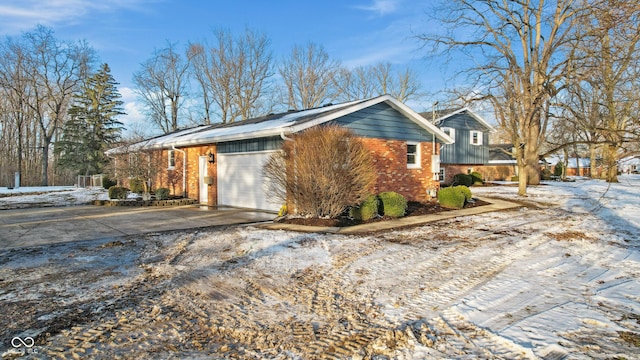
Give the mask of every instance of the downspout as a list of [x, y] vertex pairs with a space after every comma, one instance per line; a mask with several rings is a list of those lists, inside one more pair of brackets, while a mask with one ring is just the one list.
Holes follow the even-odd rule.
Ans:
[[280, 137], [284, 140], [287, 141], [293, 141], [293, 139], [289, 137], [286, 136], [284, 132], [284, 131], [280, 133]]
[[[435, 133], [436, 132], [432, 133], [432, 166], [432, 171], [433, 169], [433, 160], [436, 154], [435, 145], [436, 141], [436, 137]], [[435, 101], [432, 106], [432, 123], [435, 127], [435, 120], [436, 106], [438, 105], [439, 101]], [[433, 175], [432, 178], [435, 181], [439, 180], [439, 173], [432, 172]], [[439, 154], [438, 154], [438, 158], [441, 155]], [[432, 197], [435, 196], [430, 194]], [[441, 159], [439, 158], [439, 163]]]
[[185, 198], [187, 197], [186, 182], [186, 163], [187, 165], [186, 158], [186, 152], [183, 150], [178, 149], [174, 146], [176, 145], [172, 145], [172, 150], [180, 152], [183, 154], [183, 197]]

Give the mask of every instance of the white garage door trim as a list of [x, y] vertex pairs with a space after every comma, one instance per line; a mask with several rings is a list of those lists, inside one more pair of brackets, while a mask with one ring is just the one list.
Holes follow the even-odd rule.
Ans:
[[218, 182], [218, 205], [274, 211], [279, 211], [280, 205], [269, 202], [269, 198], [266, 193], [267, 181], [263, 174], [263, 167], [269, 156], [278, 150], [270, 151], [248, 152], [238, 153], [222, 153], [218, 154], [217, 174]]

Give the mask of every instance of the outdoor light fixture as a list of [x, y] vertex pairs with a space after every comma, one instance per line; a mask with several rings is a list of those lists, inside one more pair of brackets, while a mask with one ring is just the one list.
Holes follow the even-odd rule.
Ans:
[[210, 163], [214, 163], [215, 161], [215, 154], [210, 151], [209, 150], [208, 157], [208, 162]]

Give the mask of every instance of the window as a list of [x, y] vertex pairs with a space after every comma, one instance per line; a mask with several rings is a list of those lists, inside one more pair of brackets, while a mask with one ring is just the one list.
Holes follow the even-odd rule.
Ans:
[[175, 151], [173, 150], [169, 150], [168, 153], [168, 169], [171, 170], [175, 168]]
[[444, 182], [445, 180], [445, 169], [443, 168], [441, 168], [439, 174], [439, 178], [437, 179], [441, 182]]
[[410, 168], [420, 168], [420, 161], [419, 144], [417, 143], [407, 143], [407, 167]]
[[444, 133], [450, 137], [455, 140], [455, 130], [454, 128], [446, 127], [441, 128], [441, 129]]
[[480, 131], [472, 131], [474, 130], [470, 131], [470, 143], [473, 145], [482, 145], [483, 143], [483, 133]]

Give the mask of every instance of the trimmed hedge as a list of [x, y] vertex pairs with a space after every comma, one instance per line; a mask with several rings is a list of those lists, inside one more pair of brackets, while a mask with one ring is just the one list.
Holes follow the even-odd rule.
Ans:
[[453, 208], [460, 209], [464, 207], [465, 199], [465, 194], [456, 187], [448, 187], [440, 190], [437, 195], [440, 205], [447, 208]]
[[460, 173], [455, 175], [454, 176], [452, 185], [463, 185], [468, 187], [472, 185], [473, 185], [474, 181], [472, 176], [467, 174]]
[[393, 217], [401, 217], [405, 215], [407, 208], [407, 202], [406, 198], [402, 195], [398, 193], [394, 192], [383, 192], [378, 195], [380, 200], [381, 210], [383, 215]]
[[102, 179], [102, 186], [106, 189], [108, 189], [112, 187], [117, 185], [117, 181], [113, 180], [110, 178], [106, 176], [103, 176]]
[[353, 218], [357, 220], [361, 220], [366, 221], [375, 218], [378, 214], [379, 201], [378, 197], [374, 195], [368, 196], [363, 203], [356, 207], [352, 207], [349, 212], [349, 215]]
[[484, 183], [482, 174], [478, 172], [473, 172], [469, 175], [471, 176], [473, 181], [473, 185], [477, 184], [481, 184], [480, 185]]
[[141, 194], [144, 192], [144, 180], [138, 178], [134, 178], [129, 180], [130, 191], [134, 193]]
[[170, 192], [171, 191], [167, 188], [158, 188], [155, 193], [157, 201], [158, 200], [164, 200], [168, 199]]
[[117, 186], [113, 186], [108, 189], [108, 195], [110, 199], [119, 199], [123, 200], [127, 199], [127, 194], [128, 196], [129, 189], [122, 187]]
[[472, 193], [470, 189], [466, 186], [461, 185], [459, 186], [453, 187], [458, 191], [459, 191], [464, 194], [465, 198], [465, 202], [467, 202], [471, 200], [472, 198]]

